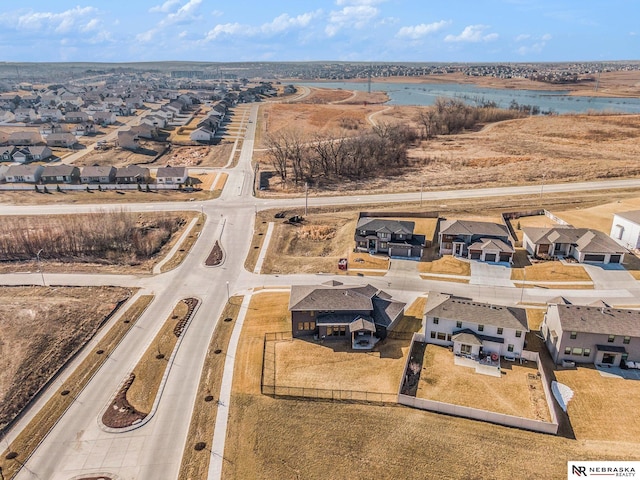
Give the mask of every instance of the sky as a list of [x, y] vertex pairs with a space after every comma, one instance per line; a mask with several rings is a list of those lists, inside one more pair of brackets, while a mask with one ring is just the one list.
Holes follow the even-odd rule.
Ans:
[[0, 61], [21, 62], [131, 62], [175, 60], [212, 62], [277, 61], [474, 62], [516, 62], [638, 60], [640, 56], [640, 0], [307, 0], [303, 1], [123, 0], [22, 0], [18, 2], [4, 0], [0, 5]]

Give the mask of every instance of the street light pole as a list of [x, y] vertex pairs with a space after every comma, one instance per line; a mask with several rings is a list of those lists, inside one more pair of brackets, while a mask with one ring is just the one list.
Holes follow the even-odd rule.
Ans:
[[226, 281], [227, 296], [227, 300], [229, 303], [230, 299], [229, 284], [229, 281]]
[[423, 199], [423, 185], [424, 181], [422, 180], [421, 179], [420, 196], [420, 207], [422, 207]]
[[40, 255], [43, 250], [44, 249], [40, 249], [37, 253], [37, 258], [39, 270], [41, 274], [42, 281], [42, 285], [45, 286], [46, 286], [42, 265], [40, 257]]
[[546, 173], [543, 173], [542, 177], [542, 181], [540, 193], [540, 199], [539, 201], [541, 205], [542, 203], [542, 198], [544, 186], [545, 179]]

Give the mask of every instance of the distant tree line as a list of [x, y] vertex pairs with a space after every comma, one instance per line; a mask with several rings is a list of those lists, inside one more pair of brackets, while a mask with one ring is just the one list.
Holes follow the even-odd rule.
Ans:
[[156, 254], [171, 237], [185, 222], [184, 216], [166, 213], [141, 216], [136, 213], [121, 210], [86, 214], [53, 216], [45, 217], [2, 217], [0, 233], [0, 262], [33, 260], [41, 249], [40, 258], [61, 261], [79, 261], [103, 263], [136, 263], [149, 258]]

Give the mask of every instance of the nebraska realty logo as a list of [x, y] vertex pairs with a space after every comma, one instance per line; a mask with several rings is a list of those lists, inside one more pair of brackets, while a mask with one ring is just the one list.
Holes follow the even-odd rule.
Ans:
[[640, 478], [640, 461], [624, 461], [620, 462], [612, 461], [588, 461], [580, 462], [570, 461], [568, 464], [568, 480], [591, 478], [609, 478], [613, 477], [634, 478]]

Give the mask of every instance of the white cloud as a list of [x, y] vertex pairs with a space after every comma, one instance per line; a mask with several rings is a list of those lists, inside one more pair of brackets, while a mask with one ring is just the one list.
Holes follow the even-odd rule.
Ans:
[[146, 31], [136, 35], [136, 41], [144, 43], [151, 42], [157, 34], [165, 30], [167, 26], [176, 25], [183, 25], [191, 23], [199, 19], [195, 13], [203, 0], [190, 0], [179, 8], [174, 12], [170, 12], [170, 8], [177, 6], [181, 2], [174, 0], [167, 0], [164, 4], [152, 8], [168, 14], [158, 22], [156, 26]]
[[149, 9], [150, 14], [151, 13], [167, 13], [171, 11], [174, 6], [179, 4], [181, 0], [167, 0], [161, 5], [157, 5]]
[[318, 12], [308, 12], [295, 17], [291, 17], [285, 13], [277, 17], [271, 22], [263, 24], [260, 28], [261, 31], [266, 34], [277, 33], [292, 29], [304, 27], [308, 25], [314, 17], [320, 13]]
[[382, 3], [383, 3], [388, 0], [337, 0], [336, 3], [338, 6], [349, 5], [376, 5]]
[[163, 25], [167, 25], [181, 22], [194, 19], [194, 14], [197, 9], [202, 2], [202, 0], [189, 0], [186, 4], [182, 6], [174, 13], [169, 13], [165, 19], [160, 23]]
[[325, 29], [325, 33], [329, 36], [334, 36], [342, 29], [352, 27], [350, 28], [362, 29], [379, 14], [379, 10], [367, 3], [345, 7], [338, 11], [332, 11], [329, 15], [329, 22]]
[[211, 13], [212, 16], [215, 17], [221, 17], [223, 14], [224, 13], [220, 10], [213, 10]]
[[552, 35], [550, 34], [544, 34], [541, 38], [544, 42], [548, 41], [552, 39]]
[[15, 22], [18, 29], [27, 30], [52, 30], [57, 33], [67, 33], [88, 17], [97, 13], [97, 9], [93, 7], [81, 7], [77, 6], [73, 8], [60, 13], [46, 12], [30, 12], [19, 16]]
[[418, 39], [420, 38], [436, 32], [449, 25], [452, 22], [448, 21], [441, 20], [441, 21], [428, 24], [421, 24], [413, 26], [407, 26], [400, 28], [396, 35], [398, 37], [405, 37], [413, 39]]
[[209, 41], [214, 40], [221, 36], [226, 35], [231, 35], [246, 34], [250, 31], [251, 27], [237, 23], [227, 23], [225, 24], [218, 24], [205, 35], [205, 41]]
[[475, 25], [470, 25], [464, 28], [460, 35], [447, 35], [444, 40], [447, 42], [468, 42], [472, 43], [485, 42], [496, 40], [499, 36], [497, 33], [484, 34], [484, 32], [491, 27], [490, 26], [479, 24]]
[[527, 45], [522, 45], [517, 49], [517, 53], [523, 56], [533, 53], [541, 53], [546, 46], [547, 42], [552, 39], [552, 34], [545, 34], [540, 37], [530, 36], [529, 34], [525, 40], [530, 40], [534, 43]]
[[98, 27], [100, 22], [98, 19], [94, 18], [81, 27], [81, 31], [86, 32], [94, 30]]
[[529, 39], [532, 36], [529, 34], [519, 34], [515, 39], [516, 42], [521, 42]]

